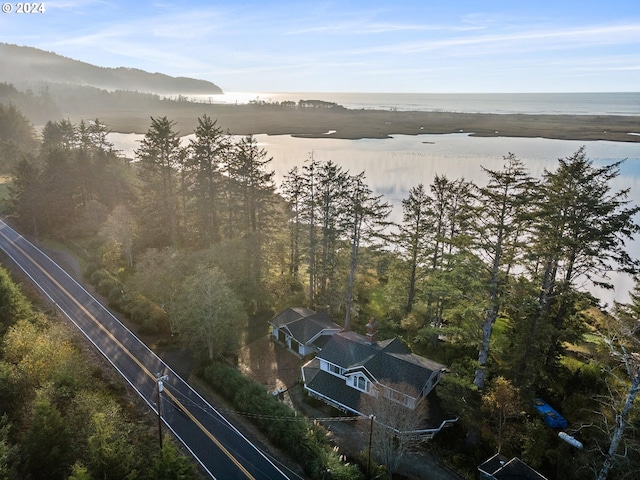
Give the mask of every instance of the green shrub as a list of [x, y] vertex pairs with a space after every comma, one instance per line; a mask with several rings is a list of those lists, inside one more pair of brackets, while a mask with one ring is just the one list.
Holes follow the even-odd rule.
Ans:
[[240, 372], [230, 366], [220, 363], [215, 363], [205, 368], [203, 375], [204, 380], [227, 400], [232, 401], [234, 394], [240, 387], [242, 382], [245, 380]]
[[360, 479], [362, 475], [357, 466], [344, 463], [326, 440], [326, 431], [321, 425], [296, 418], [296, 413], [265, 390], [264, 387], [243, 376], [238, 370], [228, 365], [217, 362], [206, 366], [201, 373], [203, 380], [233, 404], [235, 408], [243, 413], [254, 415], [253, 421], [268, 437], [271, 442], [289, 452], [291, 456], [301, 463], [309, 477], [314, 479], [325, 478], [327, 471], [331, 470], [331, 478], [340, 479]]
[[108, 296], [111, 291], [118, 286], [118, 282], [114, 277], [108, 276], [101, 279], [97, 285], [97, 290], [100, 294], [104, 296]]
[[159, 331], [158, 327], [154, 321], [148, 318], [144, 318], [139, 328], [139, 332], [143, 334], [155, 334], [159, 332]]
[[256, 414], [266, 413], [267, 410], [260, 407], [266, 403], [264, 398], [265, 390], [261, 385], [253, 382], [245, 382], [236, 391], [233, 397], [233, 402], [237, 409], [241, 411]]
[[117, 310], [122, 311], [125, 304], [125, 299], [123, 291], [122, 286], [118, 284], [112, 288], [108, 295], [109, 306]]
[[148, 305], [147, 320], [154, 325], [158, 332], [165, 332], [165, 333], [169, 331], [169, 318], [165, 310], [153, 302], [149, 302]]
[[136, 323], [141, 324], [146, 317], [149, 307], [150, 302], [146, 298], [141, 295], [135, 295], [132, 299], [127, 302], [125, 309], [129, 316], [132, 321]]
[[33, 315], [33, 311], [28, 300], [11, 278], [7, 270], [0, 268], [0, 335], [4, 334], [6, 329], [18, 321], [24, 319], [28, 319]]
[[330, 470], [330, 478], [334, 480], [348, 480], [364, 478], [357, 465], [348, 463], [345, 463], [336, 450], [331, 450], [327, 456], [327, 467], [325, 471], [320, 472], [316, 472], [314, 476], [317, 478], [325, 478], [325, 472]]
[[84, 276], [85, 277], [90, 279], [92, 274], [96, 271], [102, 268], [99, 262], [95, 261], [90, 261], [85, 265], [83, 274]]
[[109, 272], [103, 268], [101, 268], [94, 271], [90, 274], [89, 279], [90, 283], [94, 285], [98, 285], [101, 280], [106, 277], [110, 276]]

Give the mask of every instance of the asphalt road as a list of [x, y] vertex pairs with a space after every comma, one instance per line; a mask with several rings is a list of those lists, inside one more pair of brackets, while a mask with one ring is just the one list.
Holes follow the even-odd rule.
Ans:
[[221, 480], [250, 479], [263, 480], [290, 478], [244, 436], [118, 320], [88, 292], [50, 258], [0, 219], [0, 247], [33, 282], [62, 314], [71, 320], [91, 343], [98, 349], [147, 404], [152, 411], [157, 415], [157, 378], [166, 375], [161, 396], [162, 421], [165, 427], [171, 430], [212, 478]]

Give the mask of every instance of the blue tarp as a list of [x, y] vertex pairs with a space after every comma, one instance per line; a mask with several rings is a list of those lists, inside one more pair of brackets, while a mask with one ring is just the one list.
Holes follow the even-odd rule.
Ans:
[[543, 400], [539, 398], [536, 398], [534, 404], [534, 406], [543, 417], [546, 424], [552, 428], [558, 428], [563, 429], [567, 428], [568, 423], [566, 419], [559, 413]]

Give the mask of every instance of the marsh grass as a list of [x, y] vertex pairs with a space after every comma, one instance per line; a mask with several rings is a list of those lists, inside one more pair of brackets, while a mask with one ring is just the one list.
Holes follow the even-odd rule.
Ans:
[[343, 139], [384, 138], [394, 135], [441, 134], [466, 132], [476, 136], [489, 137], [540, 137], [552, 139], [592, 141], [597, 140], [640, 142], [640, 136], [628, 134], [637, 130], [638, 117], [630, 116], [576, 115], [483, 114], [442, 112], [425, 112], [307, 108], [285, 108], [266, 105], [226, 105], [183, 102], [165, 102], [142, 109], [103, 108], [98, 110], [66, 112], [72, 122], [98, 118], [114, 132], [145, 134], [150, 124], [150, 117], [167, 117], [177, 123], [177, 128], [184, 135], [191, 133], [197, 125], [197, 119], [205, 114], [217, 120], [224, 130], [237, 135], [259, 134], [280, 135], [288, 134], [308, 138], [339, 138]]

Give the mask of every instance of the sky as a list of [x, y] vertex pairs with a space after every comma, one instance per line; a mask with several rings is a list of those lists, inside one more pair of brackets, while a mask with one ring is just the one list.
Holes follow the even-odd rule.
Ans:
[[186, 76], [212, 81], [227, 92], [372, 92], [433, 93], [574, 92], [640, 91], [640, 9], [636, 0], [554, 0], [466, 1], [462, 0], [270, 1], [217, 0], [169, 1], [60, 0], [36, 2], [44, 6], [44, 13], [17, 13], [18, 2], [5, 2], [0, 17], [0, 42], [35, 47], [103, 67], [129, 67], [176, 76]]

